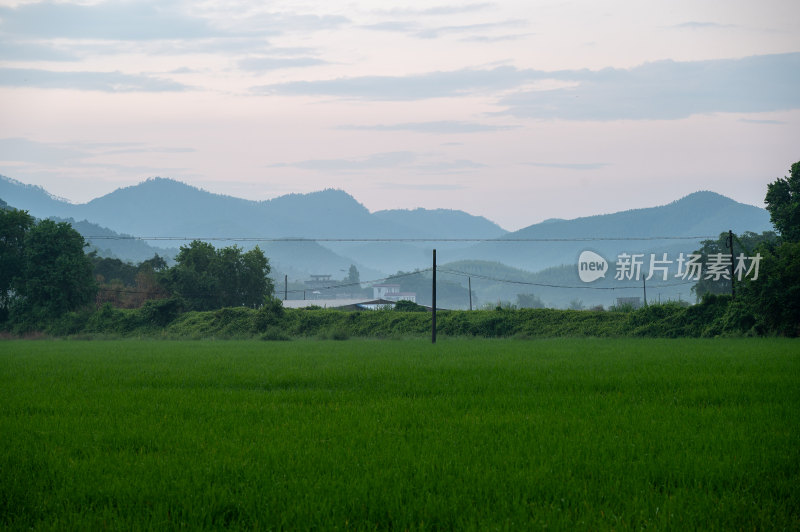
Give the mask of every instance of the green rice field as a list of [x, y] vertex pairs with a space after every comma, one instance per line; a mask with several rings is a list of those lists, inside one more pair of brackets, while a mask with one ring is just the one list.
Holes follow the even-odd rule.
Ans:
[[435, 346], [422, 339], [272, 342], [123, 340], [119, 341], [37, 340], [0, 342], [0, 530], [163, 530], [186, 529], [307, 530], [597, 530], [658, 529], [683, 530], [800, 530], [800, 342], [786, 339], [598, 339], [500, 340], [442, 338]]

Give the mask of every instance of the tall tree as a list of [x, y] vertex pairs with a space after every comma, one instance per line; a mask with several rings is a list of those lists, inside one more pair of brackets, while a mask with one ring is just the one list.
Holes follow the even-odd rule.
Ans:
[[760, 274], [757, 280], [744, 282], [740, 287], [741, 300], [755, 317], [758, 324], [766, 331], [793, 337], [800, 336], [800, 242], [784, 242], [778, 245], [774, 243], [763, 243], [758, 250], [762, 257]]
[[[697, 296], [698, 301], [706, 294], [722, 295], [731, 293], [730, 271], [726, 269], [725, 276], [716, 279], [707, 277], [708, 266], [710, 261], [710, 257], [718, 254], [729, 255], [730, 251], [727, 244], [728, 232], [722, 232], [717, 240], [706, 240], [701, 242], [702, 247], [694, 252], [701, 256], [700, 262], [702, 266], [702, 276], [691, 289]], [[774, 243], [777, 239], [777, 234], [771, 231], [766, 231], [760, 234], [748, 231], [740, 235], [734, 235], [734, 262], [740, 253], [752, 258], [758, 251], [759, 247], [763, 244]]]
[[96, 286], [92, 272], [92, 264], [89, 258], [84, 252], [85, 242], [82, 236], [66, 222], [57, 223], [50, 220], [43, 220], [31, 227], [24, 237], [21, 274], [15, 278], [14, 286], [23, 309], [43, 318], [53, 317], [86, 305], [93, 301], [96, 293]]
[[355, 265], [351, 264], [348, 271], [348, 275], [345, 279], [345, 282], [352, 284], [360, 283], [360, 273]]
[[789, 177], [779, 178], [774, 182], [768, 185], [765, 201], [773, 224], [786, 242], [800, 242], [800, 160], [791, 166]]
[[15, 278], [21, 275], [24, 262], [23, 258], [24, 240], [26, 234], [34, 223], [34, 219], [27, 212], [14, 209], [0, 209], [0, 322], [8, 318], [8, 311], [13, 292], [13, 283]]

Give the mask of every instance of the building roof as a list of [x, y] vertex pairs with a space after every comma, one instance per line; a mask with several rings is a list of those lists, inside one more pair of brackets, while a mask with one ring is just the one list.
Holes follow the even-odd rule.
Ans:
[[386, 305], [393, 306], [396, 302], [383, 299], [368, 299], [362, 298], [360, 299], [318, 299], [296, 300], [286, 300], [282, 301], [284, 308], [292, 308], [296, 309], [314, 306], [331, 309], [360, 306], [363, 305]]

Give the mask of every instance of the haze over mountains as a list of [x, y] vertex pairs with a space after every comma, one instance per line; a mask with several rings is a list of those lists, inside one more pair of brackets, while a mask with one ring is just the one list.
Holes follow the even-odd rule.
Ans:
[[[493, 261], [531, 272], [574, 262], [582, 249], [591, 249], [610, 258], [621, 252], [689, 252], [699, 247], [699, 238], [659, 240], [655, 237], [713, 237], [726, 230], [759, 232], [773, 229], [767, 211], [708, 191], [698, 192], [661, 206], [568, 220], [549, 220], [509, 233], [492, 221], [460, 211], [437, 209], [370, 211], [344, 191], [330, 189], [308, 194], [290, 194], [262, 202], [214, 194], [171, 179], [155, 178], [116, 191], [83, 204], [73, 204], [50, 195], [43, 189], [0, 176], [0, 199], [39, 218], [54, 217], [83, 221], [74, 225], [85, 236], [110, 236], [108, 231], [140, 237], [216, 238], [215, 245], [261, 246], [272, 261], [276, 273], [301, 277], [311, 273], [333, 274], [335, 278], [352, 263], [357, 265], [364, 279], [430, 266], [430, 249], [437, 247], [440, 264], [452, 261]], [[126, 260], [139, 261], [152, 251], [170, 257], [184, 241], [169, 240], [163, 241], [113, 240], [88, 238], [98, 248]], [[282, 242], [268, 241], [283, 238], [329, 239], [318, 242]], [[377, 242], [373, 239], [402, 239], [406, 241]], [[474, 241], [442, 241], [467, 238]], [[335, 239], [363, 241], [342, 242]]]

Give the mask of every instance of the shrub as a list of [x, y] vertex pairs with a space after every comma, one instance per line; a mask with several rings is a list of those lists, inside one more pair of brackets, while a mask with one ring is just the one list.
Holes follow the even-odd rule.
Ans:
[[396, 302], [393, 309], [394, 311], [409, 312], [426, 312], [427, 310], [425, 307], [414, 302], [407, 300], [401, 300]]
[[146, 301], [142, 307], [138, 311], [141, 319], [145, 324], [160, 327], [166, 326], [177, 318], [183, 309], [184, 304], [182, 299], [173, 297], [169, 299], [151, 300]]
[[267, 341], [288, 341], [292, 338], [280, 327], [271, 325], [266, 328], [265, 332], [261, 335], [261, 339]]

